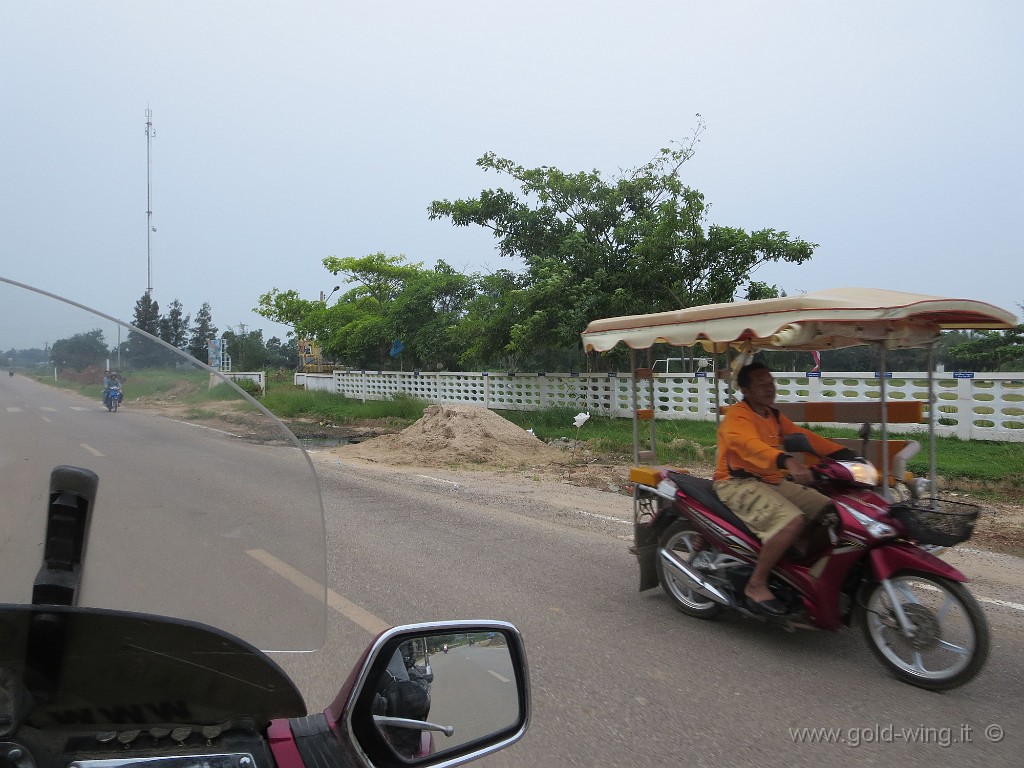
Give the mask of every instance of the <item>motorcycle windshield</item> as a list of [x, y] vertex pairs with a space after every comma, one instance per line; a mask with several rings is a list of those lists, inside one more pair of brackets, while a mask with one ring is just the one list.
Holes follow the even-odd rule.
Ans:
[[[316, 650], [324, 641], [326, 613], [324, 521], [319, 486], [308, 455], [286, 427], [212, 368], [128, 325], [64, 299], [0, 278], [0, 351], [5, 351], [9, 369], [0, 396], [0, 604], [60, 603], [67, 590], [46, 590], [55, 570], [61, 585], [81, 579], [74, 592], [73, 606], [150, 614], [209, 625], [244, 640], [236, 652]], [[50, 503], [64, 488], [51, 489], [51, 471], [58, 466], [81, 468], [98, 476], [94, 505], [76, 515], [91, 518], [79, 554], [46, 542]], [[148, 654], [148, 661], [176, 657], [175, 641], [186, 655], [194, 651], [194, 632], [165, 633], [140, 623], [137, 634], [159, 650]], [[99, 620], [107, 633], [132, 635], [130, 618]], [[190, 664], [216, 668], [211, 655], [170, 666], [171, 674], [186, 675]], [[108, 371], [118, 374], [121, 398], [104, 398], [104, 379]], [[231, 350], [210, 342], [211, 355], [221, 354], [216, 368], [227, 368]], [[23, 620], [2, 616], [0, 635]], [[87, 663], [88, 653], [68, 656], [64, 664]], [[44, 577], [40, 570], [45, 556], [57, 565]], [[249, 377], [258, 388], [261, 374], [235, 374]], [[74, 678], [73, 670], [63, 669], [60, 676]], [[60, 528], [59, 514], [50, 524]]]

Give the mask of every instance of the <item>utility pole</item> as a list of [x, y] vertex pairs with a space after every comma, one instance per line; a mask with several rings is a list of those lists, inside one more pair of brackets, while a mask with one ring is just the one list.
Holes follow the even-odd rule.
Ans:
[[147, 281], [147, 295], [151, 295], [153, 289], [152, 266], [151, 234], [156, 231], [152, 224], [152, 194], [151, 171], [152, 167], [151, 156], [151, 148], [152, 138], [155, 134], [152, 122], [152, 110], [147, 108], [145, 112], [146, 120], [147, 158]]

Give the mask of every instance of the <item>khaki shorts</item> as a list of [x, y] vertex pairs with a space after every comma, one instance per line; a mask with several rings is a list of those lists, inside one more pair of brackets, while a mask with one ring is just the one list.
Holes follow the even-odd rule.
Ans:
[[777, 486], [752, 478], [734, 478], [714, 483], [715, 490], [721, 501], [727, 506], [763, 541], [768, 540], [795, 518], [802, 515], [809, 521], [817, 520], [831, 503], [830, 499], [817, 491], [785, 479]]

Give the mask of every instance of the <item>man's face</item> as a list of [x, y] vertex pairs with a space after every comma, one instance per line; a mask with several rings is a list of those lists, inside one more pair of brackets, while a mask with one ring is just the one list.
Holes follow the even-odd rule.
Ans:
[[773, 405], [775, 400], [776, 392], [773, 377], [770, 371], [763, 369], [759, 369], [752, 372], [749, 385], [742, 390], [745, 399], [751, 407], [760, 408]]

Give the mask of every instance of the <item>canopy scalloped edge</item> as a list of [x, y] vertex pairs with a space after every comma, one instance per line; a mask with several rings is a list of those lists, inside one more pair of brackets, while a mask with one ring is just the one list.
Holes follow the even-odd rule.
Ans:
[[716, 304], [658, 313], [593, 320], [581, 335], [585, 351], [605, 352], [622, 343], [634, 349], [645, 349], [657, 343], [679, 346], [702, 345], [708, 352], [722, 352], [730, 348], [749, 350], [765, 349], [820, 350], [879, 343], [890, 349], [921, 347], [935, 340], [943, 329], [1008, 329], [1018, 324], [1014, 315], [990, 304], [973, 300], [932, 296], [879, 289], [839, 288], [774, 299]]

